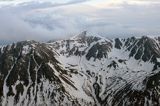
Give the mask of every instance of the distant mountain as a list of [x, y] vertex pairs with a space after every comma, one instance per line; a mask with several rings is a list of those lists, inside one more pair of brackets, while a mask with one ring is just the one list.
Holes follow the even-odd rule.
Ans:
[[103, 37], [87, 35], [87, 31], [85, 31], [78, 35], [66, 40], [55, 41], [51, 41], [47, 43], [41, 43], [34, 41], [24, 41], [1, 47], [0, 58], [0, 89], [1, 105], [6, 106], [10, 106], [14, 105], [21, 106], [33, 106], [37, 105], [48, 106], [110, 106], [160, 106], [160, 69], [160, 37], [152, 38], [145, 36], [138, 38], [134, 37], [123, 39], [118, 38], [112, 39], [107, 39]]
[[3, 45], [7, 45], [13, 43], [13, 41], [4, 40], [0, 40], [0, 46]]

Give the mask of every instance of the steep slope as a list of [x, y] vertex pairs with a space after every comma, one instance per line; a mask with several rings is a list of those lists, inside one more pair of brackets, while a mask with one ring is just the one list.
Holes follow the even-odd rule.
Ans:
[[56, 58], [58, 55], [53, 49], [48, 46], [49, 45], [39, 43], [34, 41], [23, 41], [25, 42], [20, 42], [10, 45], [1, 48], [0, 57], [0, 89], [1, 105], [6, 106], [11, 106], [15, 105], [19, 106], [21, 105], [25, 106], [46, 105], [79, 105], [79, 103], [74, 96], [75, 95], [70, 95], [67, 90], [69, 89], [72, 90], [72, 89], [77, 90], [72, 80], [70, 80], [71, 75], [70, 72], [63, 67]]
[[47, 43], [39, 43], [35, 41], [24, 41], [2, 47], [0, 51], [0, 89], [1, 105], [6, 106], [10, 106], [14, 105], [18, 106], [22, 105], [27, 106], [43, 105], [51, 106], [49, 105], [60, 106], [58, 105], [67, 106], [134, 106], [160, 106], [160, 82], [160, 38], [152, 38], [144, 36], [140, 38], [130, 37], [132, 38], [122, 39], [118, 38], [110, 40], [99, 36], [89, 36], [86, 31], [85, 31], [78, 35], [66, 40], [56, 41], [51, 41]]
[[[123, 45], [122, 43], [123, 41], [117, 40], [116, 38], [115, 42], [116, 42], [115, 46], [118, 50], [119, 49], [123, 46], [124, 46], [126, 47], [128, 51], [131, 51], [129, 55], [131, 57], [135, 57], [136, 60], [143, 59], [141, 60], [146, 61], [157, 62], [156, 58], [159, 58], [160, 56], [159, 40], [156, 37], [155, 39], [144, 36], [141, 38], [137, 39], [134, 37], [126, 39], [126, 41], [123, 42], [126, 44]], [[124, 38], [123, 40], [125, 40]]]
[[136, 85], [139, 84], [137, 85], [143, 88], [139, 89], [133, 89], [133, 86], [134, 82], [129, 83], [129, 84], [124, 85], [118, 92], [114, 94], [113, 105], [122, 105], [122, 104], [126, 106], [129, 105], [138, 106], [136, 105], [145, 106], [158, 106], [160, 105], [159, 98], [159, 84], [158, 82], [160, 81], [159, 76], [160, 78], [159, 74], [160, 68], [159, 69], [160, 64], [159, 60], [160, 56], [160, 51], [159, 38], [152, 38], [144, 36], [140, 38], [131, 37], [133, 38], [123, 39], [119, 40], [121, 43], [121, 47], [116, 49], [123, 49], [126, 51], [128, 51], [128, 55], [130, 58], [134, 58], [134, 61], [137, 61], [137, 65], [134, 65], [132, 61], [133, 66], [132, 69], [137, 69], [139, 65], [144, 67], [141, 68], [143, 69], [138, 69], [140, 73], [144, 71], [146, 73], [144, 74], [140, 74], [140, 77], [137, 79], [136, 76], [133, 80], [133, 81], [136, 79], [137, 81], [135, 83]]
[[[124, 106], [133, 105], [135, 106], [140, 105], [144, 106], [147, 105], [159, 105], [159, 68], [160, 64], [159, 62], [160, 52], [159, 38], [151, 38], [143, 36], [144, 37], [138, 38], [133, 37], [126, 39], [120, 39], [118, 38], [111, 40], [106, 39], [102, 37], [98, 37], [90, 36], [86, 35], [86, 32], [83, 33], [70, 39], [53, 42], [48, 44], [51, 45], [61, 54], [58, 59], [65, 67], [74, 71], [77, 73], [72, 79], [76, 82], [75, 85], [80, 89], [82, 88], [81, 92], [85, 92], [88, 96], [92, 97], [94, 101], [97, 105], [112, 106], [119, 106], [126, 105]], [[77, 56], [77, 52], [81, 54]]]
[[107, 56], [107, 52], [109, 52], [111, 50], [112, 46], [111, 42], [110, 41], [110, 40], [100, 37], [94, 36], [89, 36], [85, 35], [88, 33], [85, 31], [80, 34], [69, 39], [65, 40], [58, 41], [51, 43], [53, 42], [48, 43], [52, 45], [53, 43], [54, 48], [59, 51], [59, 53], [66, 56], [66, 57], [73, 56], [83, 56], [85, 55], [88, 61], [89, 60], [92, 58], [94, 58], [94, 60], [99, 59], [99, 60], [104, 57], [106, 58]]

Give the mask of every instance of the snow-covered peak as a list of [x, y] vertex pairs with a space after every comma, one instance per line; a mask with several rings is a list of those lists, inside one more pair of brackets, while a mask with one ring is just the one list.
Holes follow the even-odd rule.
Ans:
[[61, 54], [67, 56], [67, 57], [72, 56], [86, 56], [87, 59], [90, 60], [90, 58], [94, 58], [95, 60], [100, 59], [104, 57], [107, 57], [107, 53], [111, 51], [109, 50], [113, 47], [112, 46], [111, 40], [109, 40], [105, 38], [98, 36], [99, 37], [95, 36], [87, 35], [87, 32], [85, 31], [80, 34], [76, 36], [69, 38], [71, 39], [57, 41], [52, 43], [48, 43], [50, 44]]
[[96, 41], [101, 40], [105, 40], [109, 42], [110, 42], [110, 40], [106, 38], [99, 35], [93, 35], [95, 34], [91, 35], [86, 32], [88, 31], [84, 31], [79, 34], [75, 36], [74, 36], [67, 40], [81, 40], [85, 42], [86, 40], [86, 42], [90, 40]]
[[139, 106], [137, 105], [145, 106], [149, 105], [154, 106], [159, 104], [159, 95], [160, 87], [159, 89], [160, 73], [160, 37], [152, 38], [144, 36], [140, 38], [132, 37], [123, 39], [118, 38], [110, 40], [103, 37], [86, 35], [86, 32], [82, 32], [81, 34], [66, 40], [55, 41], [48, 43], [41, 43], [34, 41], [24, 41], [1, 47], [0, 58], [0, 98], [1, 104], [5, 106], [16, 105], [22, 105], [26, 106], [31, 105], [45, 105], [49, 106], [52, 105], [59, 106], [57, 105], [70, 106], [107, 106]]
[[84, 39], [87, 35], [87, 31], [83, 31], [83, 32], [77, 35], [70, 38], [72, 40], [80, 39]]
[[[94, 98], [97, 105], [122, 106], [128, 106], [127, 104], [135, 105], [138, 104], [142, 104], [142, 106], [145, 106], [145, 103], [150, 102], [151, 105], [157, 102], [146, 97], [159, 98], [155, 95], [150, 95], [154, 92], [154, 88], [158, 82], [157, 79], [160, 80], [158, 77], [159, 75], [160, 64], [159, 61], [159, 40], [154, 38], [144, 36], [140, 38], [132, 37], [123, 39], [117, 38], [112, 40], [106, 40], [106, 38], [96, 37], [99, 38], [96, 42], [95, 40], [89, 44], [85, 42], [78, 42], [82, 40], [77, 39], [67, 40], [69, 41], [58, 42], [52, 46], [60, 45], [56, 48], [60, 55], [59, 59], [63, 65], [67, 68], [72, 70], [78, 73], [82, 76], [80, 78], [79, 75], [75, 75], [72, 79], [79, 83], [75, 85], [81, 90], [81, 85], [84, 92], [88, 95]], [[60, 44], [64, 44], [68, 44], [68, 53], [66, 50], [65, 46]], [[82, 55], [76, 55], [76, 53], [79, 53], [79, 49], [82, 50]], [[155, 76], [156, 78], [152, 77]], [[67, 54], [70, 53], [70, 55]], [[120, 98], [123, 97], [123, 99]]]

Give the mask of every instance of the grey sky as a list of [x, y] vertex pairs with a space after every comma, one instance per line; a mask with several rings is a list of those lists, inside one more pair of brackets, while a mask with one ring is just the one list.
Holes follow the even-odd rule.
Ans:
[[102, 36], [110, 37], [123, 37], [136, 35], [135, 36], [151, 35], [155, 36], [160, 35], [160, 16], [159, 12], [160, 6], [160, 0], [0, 0], [0, 39], [9, 40], [24, 40], [28, 39], [41, 40], [49, 40], [54, 39], [65, 38], [69, 36], [80, 33], [82, 31], [87, 30], [91, 34], [98, 34]]

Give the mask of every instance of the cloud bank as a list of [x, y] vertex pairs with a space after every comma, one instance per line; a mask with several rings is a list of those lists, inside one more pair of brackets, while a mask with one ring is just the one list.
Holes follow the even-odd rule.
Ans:
[[156, 36], [160, 35], [160, 16], [159, 12], [160, 6], [160, 0], [129, 0], [131, 1], [123, 0], [75, 0], [44, 0], [0, 0], [0, 39], [17, 41], [18, 40], [24, 40], [31, 39], [43, 41], [46, 40], [66, 38], [75, 34], [77, 34], [82, 31], [87, 30], [92, 34], [96, 34], [107, 37], [111, 38], [116, 37], [141, 36], [146, 35], [151, 35]]

